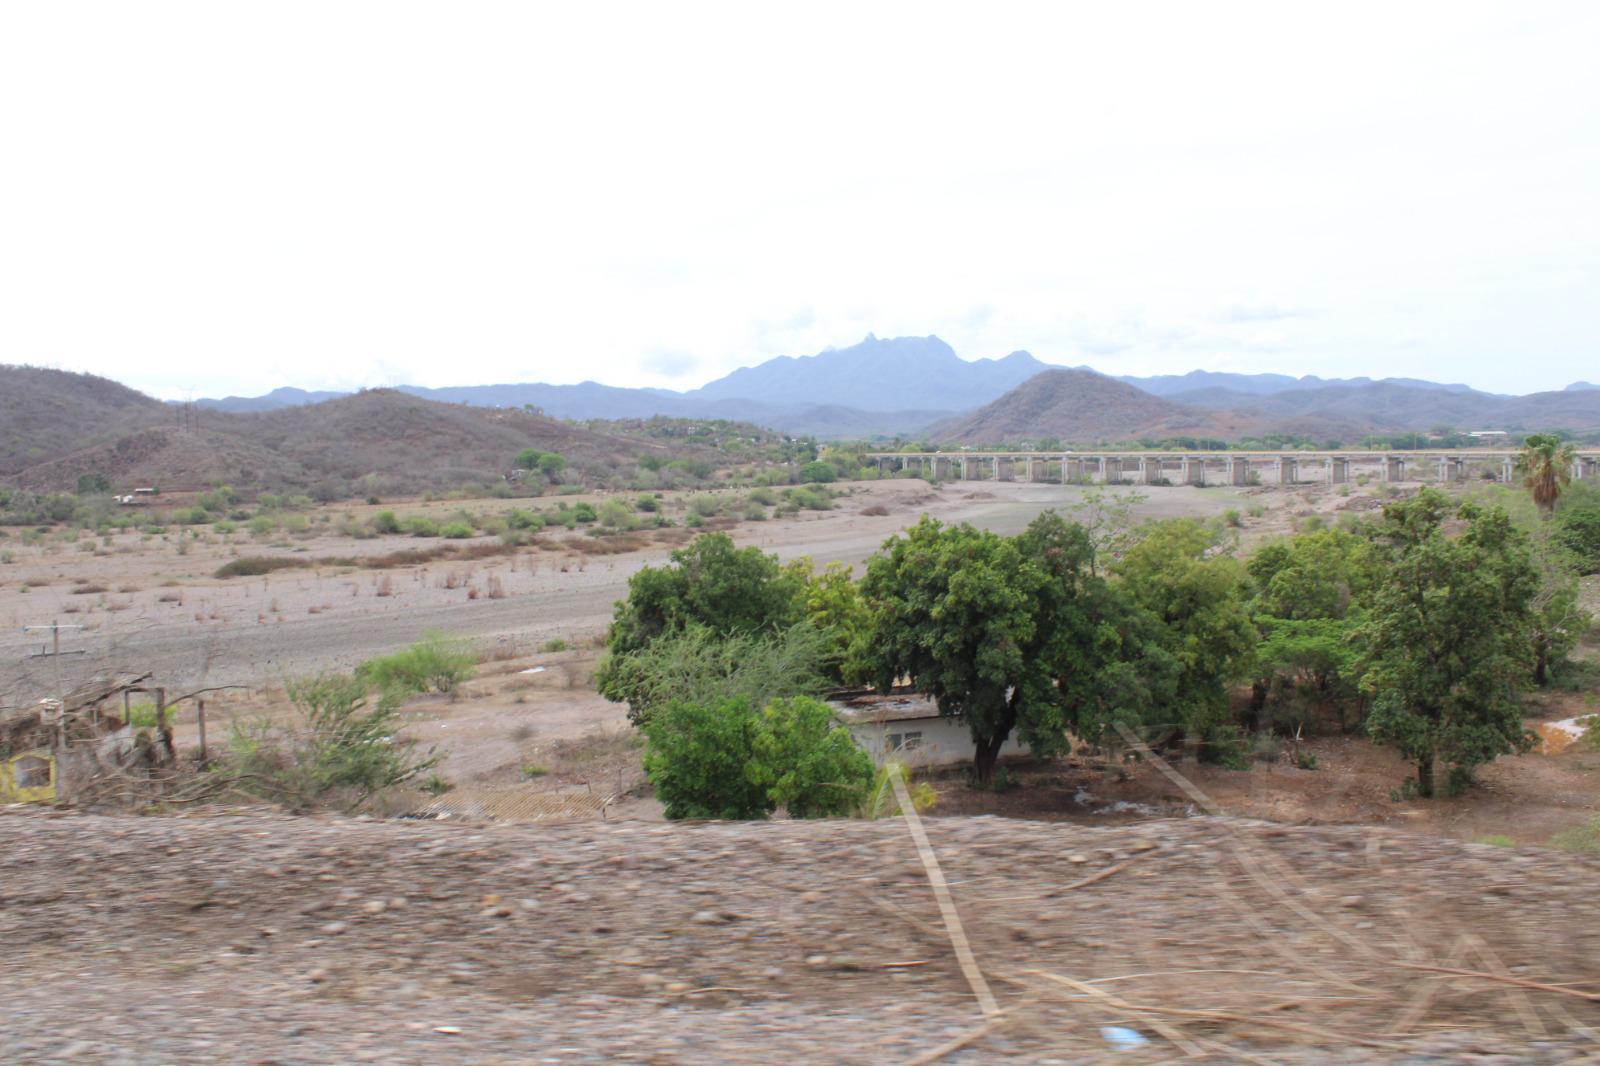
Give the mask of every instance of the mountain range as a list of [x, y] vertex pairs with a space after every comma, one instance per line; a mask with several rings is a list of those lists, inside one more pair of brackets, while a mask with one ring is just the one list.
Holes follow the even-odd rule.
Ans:
[[[532, 407], [551, 417], [577, 420], [667, 417], [717, 418], [751, 422], [785, 432], [831, 438], [862, 438], [918, 435], [963, 424], [961, 417], [999, 400], [1044, 372], [1065, 369], [1097, 374], [1089, 367], [1059, 368], [1018, 350], [998, 359], [965, 360], [937, 336], [884, 338], [869, 335], [858, 344], [807, 356], [773, 358], [688, 391], [615, 387], [592, 382], [564, 386], [535, 382], [429, 388], [402, 384], [397, 391], [433, 401], [497, 408]], [[1600, 427], [1598, 387], [1579, 381], [1558, 392], [1515, 398], [1478, 391], [1467, 385], [1406, 378], [1331, 378], [1197, 371], [1181, 375], [1099, 376], [1199, 412], [1239, 412], [1235, 418], [1213, 418], [1192, 410], [1166, 413], [1147, 424], [1096, 416], [1064, 438], [1089, 441], [1099, 430], [1124, 439], [1167, 425], [1273, 428], [1293, 424], [1308, 434], [1350, 437], [1368, 433], [1422, 431], [1443, 423], [1462, 428], [1529, 429], [1552, 425], [1579, 430]], [[281, 388], [262, 396], [198, 400], [200, 407], [233, 412], [257, 412], [323, 402], [340, 394]], [[1106, 396], [1110, 411], [1144, 409]], [[1051, 379], [1053, 391], [1070, 379], [1082, 390], [1089, 378]], [[1003, 423], [1022, 430], [1016, 417]]]

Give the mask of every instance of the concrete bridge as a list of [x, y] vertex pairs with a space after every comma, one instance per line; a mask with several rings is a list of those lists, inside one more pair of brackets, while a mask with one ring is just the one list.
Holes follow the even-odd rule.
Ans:
[[[1473, 476], [1511, 482], [1519, 452], [1505, 449], [1410, 450], [1167, 452], [1146, 451], [888, 452], [865, 453], [882, 474], [912, 469], [928, 480], [1019, 480], [1048, 483], [1220, 484], [1238, 486], [1262, 483], [1349, 483], [1361, 471], [1387, 482], [1412, 481], [1462, 482]], [[1600, 448], [1578, 452], [1571, 472], [1575, 479], [1600, 477]]]

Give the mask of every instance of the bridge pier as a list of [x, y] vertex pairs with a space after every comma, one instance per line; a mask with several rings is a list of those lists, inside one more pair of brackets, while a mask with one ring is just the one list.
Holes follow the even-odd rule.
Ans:
[[1103, 484], [1121, 483], [1124, 462], [1119, 458], [1101, 458], [1100, 463]]
[[1280, 485], [1288, 485], [1296, 483], [1298, 479], [1298, 461], [1290, 457], [1281, 457], [1278, 461], [1278, 480]]
[[1383, 477], [1384, 482], [1395, 482], [1404, 480], [1405, 470], [1405, 461], [1403, 457], [1390, 456], [1384, 458]]
[[994, 461], [994, 481], [1013, 481], [1014, 473], [1014, 463], [1012, 459], [997, 457]]
[[1163, 467], [1161, 458], [1140, 458], [1141, 479], [1145, 485], [1155, 485], [1162, 479]]
[[1206, 462], [1204, 458], [1185, 457], [1182, 461], [1182, 478], [1185, 484], [1203, 487], [1206, 483]]
[[1329, 484], [1344, 484], [1349, 482], [1349, 460], [1345, 457], [1333, 457], [1328, 460], [1327, 468]]
[[1230, 457], [1226, 460], [1228, 469], [1229, 483], [1234, 486], [1244, 486], [1249, 484], [1249, 458], [1237, 457]]

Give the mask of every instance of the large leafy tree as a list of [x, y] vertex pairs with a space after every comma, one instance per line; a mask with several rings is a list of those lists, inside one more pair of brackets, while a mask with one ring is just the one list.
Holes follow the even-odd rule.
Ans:
[[1152, 614], [1160, 624], [1159, 639], [1177, 666], [1177, 678], [1165, 724], [1183, 729], [1193, 747], [1227, 717], [1230, 683], [1248, 676], [1258, 635], [1246, 606], [1246, 573], [1238, 560], [1216, 551], [1217, 534], [1191, 519], [1156, 522], [1112, 569], [1132, 604]]
[[1036, 597], [1045, 573], [1008, 538], [964, 524], [948, 526], [925, 516], [916, 526], [886, 543], [884, 553], [869, 561], [862, 591], [875, 610], [872, 668], [875, 685], [885, 692], [902, 677], [936, 701], [942, 714], [963, 715], [975, 744], [974, 775], [981, 782], [990, 781], [1001, 746], [1021, 724], [1024, 739], [1050, 751], [1065, 739], [1048, 665], [1024, 651], [1036, 638]]
[[1345, 723], [1346, 709], [1359, 700], [1359, 653], [1349, 638], [1360, 623], [1364, 603], [1375, 583], [1373, 549], [1365, 538], [1340, 530], [1326, 530], [1264, 544], [1246, 565], [1254, 586], [1253, 619], [1262, 637], [1256, 653], [1257, 671], [1252, 709], [1258, 717], [1268, 710], [1279, 722], [1302, 725], [1318, 707], [1330, 706], [1338, 710], [1341, 728]]
[[[1526, 534], [1517, 529], [1503, 510], [1466, 503], [1457, 508], [1445, 494], [1427, 489], [1411, 499], [1386, 505], [1372, 536], [1384, 570], [1359, 635], [1365, 666], [1361, 684], [1373, 700], [1367, 728], [1377, 741], [1395, 744], [1416, 766], [1419, 792], [1432, 796], [1447, 778], [1459, 782], [1476, 765], [1527, 747], [1517, 696], [1532, 678], [1532, 603], [1540, 582], [1530, 558]], [[1446, 524], [1455, 517], [1466, 525], [1453, 536]]]
[[1517, 467], [1539, 508], [1547, 514], [1552, 512], [1564, 488], [1569, 484], [1576, 453], [1572, 445], [1564, 442], [1554, 434], [1533, 434], [1524, 439], [1522, 451], [1517, 460]]
[[871, 561], [861, 588], [875, 619], [866, 655], [876, 685], [884, 691], [903, 677], [937, 701], [942, 713], [962, 715], [975, 742], [974, 777], [989, 782], [1000, 748], [1014, 734], [1038, 754], [1063, 750], [1069, 729], [1094, 736], [1112, 721], [1140, 715], [1151, 699], [1148, 673], [1138, 656], [1150, 643], [1151, 621], [1121, 601], [1094, 572], [1094, 547], [1086, 528], [1048, 512], [1034, 521], [1022, 535], [1009, 538], [963, 525], [947, 526], [929, 518], [886, 544], [885, 552]]

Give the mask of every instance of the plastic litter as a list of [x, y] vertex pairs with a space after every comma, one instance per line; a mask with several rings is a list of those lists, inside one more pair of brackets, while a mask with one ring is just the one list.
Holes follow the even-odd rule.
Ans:
[[1107, 1026], [1100, 1029], [1101, 1036], [1110, 1044], [1119, 1049], [1127, 1049], [1139, 1047], [1148, 1043], [1147, 1039], [1137, 1031], [1123, 1027]]

